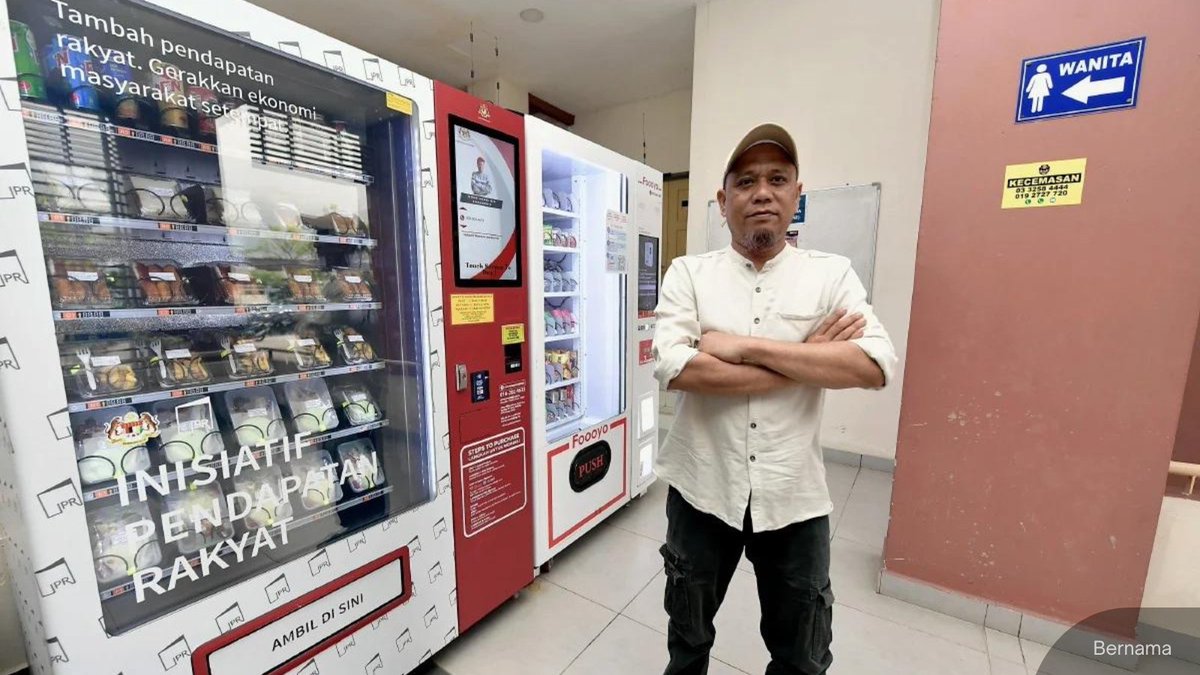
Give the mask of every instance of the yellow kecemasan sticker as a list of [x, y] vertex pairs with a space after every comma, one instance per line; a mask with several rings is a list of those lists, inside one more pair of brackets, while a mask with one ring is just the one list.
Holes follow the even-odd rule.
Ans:
[[1001, 209], [1075, 205], [1082, 203], [1086, 164], [1086, 158], [1065, 159], [1006, 166]]
[[502, 326], [502, 344], [505, 345], [517, 344], [525, 342], [525, 328], [524, 324], [507, 324]]

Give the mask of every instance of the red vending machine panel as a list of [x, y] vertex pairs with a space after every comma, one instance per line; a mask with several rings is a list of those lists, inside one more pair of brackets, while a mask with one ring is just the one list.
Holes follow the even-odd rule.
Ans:
[[532, 553], [533, 519], [530, 436], [527, 262], [524, 257], [526, 230], [523, 165], [524, 126], [522, 117], [438, 82], [435, 88], [435, 103], [440, 205], [447, 224], [441, 230], [444, 325], [449, 373], [448, 391], [460, 632], [464, 631], [532, 581], [534, 564]]

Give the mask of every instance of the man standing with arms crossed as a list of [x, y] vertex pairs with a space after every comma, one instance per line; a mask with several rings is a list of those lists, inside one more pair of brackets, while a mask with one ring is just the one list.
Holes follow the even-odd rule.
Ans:
[[744, 549], [755, 570], [762, 613], [760, 630], [772, 658], [765, 675], [825, 674], [831, 663], [833, 597], [829, 579], [831, 502], [826, 482], [819, 431], [825, 389], [882, 388], [891, 379], [897, 359], [889, 336], [875, 316], [859, 278], [844, 257], [787, 246], [784, 236], [801, 194], [796, 147], [790, 135], [778, 125], [764, 124], [750, 131], [731, 153], [717, 198], [732, 235], [730, 248], [676, 259], [664, 277], [654, 344], [657, 378], [669, 388], [683, 392], [675, 423], [656, 462], [656, 472], [670, 487], [667, 500], [668, 534], [661, 551], [665, 562], [669, 661], [665, 675], [706, 675], [715, 633], [713, 621]]

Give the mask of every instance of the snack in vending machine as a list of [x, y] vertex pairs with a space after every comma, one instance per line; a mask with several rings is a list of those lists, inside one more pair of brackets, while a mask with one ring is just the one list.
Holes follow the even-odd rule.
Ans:
[[335, 466], [328, 451], [323, 449], [313, 452], [307, 452], [303, 455], [292, 460], [288, 465], [293, 477], [301, 482], [300, 494], [302, 507], [309, 511], [327, 507], [341, 500], [342, 492], [340, 483], [332, 477], [327, 467]]
[[315, 379], [288, 382], [283, 385], [284, 396], [291, 414], [292, 423], [297, 432], [322, 433], [336, 429], [339, 425], [339, 420], [328, 388], [323, 379]]
[[346, 365], [357, 365], [374, 361], [376, 356], [374, 350], [357, 329], [349, 326], [341, 326], [333, 329], [332, 333], [336, 340], [337, 350]]
[[253, 505], [245, 519], [246, 525], [250, 530], [273, 526], [278, 522], [292, 516], [293, 510], [290, 502], [285, 493], [282, 472], [278, 466], [271, 466], [253, 470], [243, 471], [233, 478], [234, 491], [250, 497]]
[[62, 356], [68, 373], [74, 378], [76, 391], [82, 398], [99, 398], [129, 393], [142, 389], [141, 365], [137, 361], [136, 351], [131, 343], [123, 341], [106, 342], [84, 342], [63, 344], [66, 351]]
[[188, 198], [177, 181], [146, 176], [128, 175], [125, 182], [125, 194], [127, 203], [132, 210], [131, 217], [152, 220], [168, 220], [186, 222], [191, 221], [191, 214], [188, 207]]
[[187, 91], [197, 107], [196, 115], [195, 138], [207, 142], [215, 142], [217, 137], [216, 121], [219, 116], [216, 112], [220, 104], [215, 92], [204, 87], [190, 86]]
[[287, 278], [287, 287], [291, 300], [298, 304], [326, 303], [326, 296], [323, 290], [324, 280], [323, 274], [317, 270], [308, 268], [288, 267], [283, 270]]
[[377, 452], [371, 440], [364, 437], [338, 444], [336, 448], [337, 455], [346, 470], [342, 480], [348, 484], [352, 493], [358, 494], [377, 488], [385, 479], [380, 467]]
[[151, 464], [146, 442], [152, 432], [148, 430], [131, 438], [112, 433], [114, 421], [118, 424], [127, 419], [142, 420], [141, 415], [131, 406], [120, 406], [113, 408], [90, 411], [80, 414], [72, 420], [72, 427], [76, 458], [81, 484], [90, 485], [106, 482], [149, 469]]
[[128, 64], [118, 63], [115, 59], [99, 64], [100, 73], [114, 83], [114, 88], [105, 90], [103, 97], [112, 110], [112, 119], [116, 124], [145, 130], [149, 128], [149, 121], [143, 109], [146, 103], [138, 97], [129, 92], [135, 89], [129, 85], [136, 82], [134, 70]]
[[331, 366], [332, 360], [325, 348], [321, 343], [315, 330], [305, 327], [299, 327], [287, 332], [268, 335], [261, 340], [258, 346], [270, 352], [275, 359], [299, 371], [306, 371]]
[[286, 437], [286, 429], [274, 391], [268, 386], [262, 386], [224, 392], [224, 402], [239, 445], [246, 447], [255, 447], [266, 441], [276, 441]]
[[370, 392], [364, 384], [352, 383], [335, 387], [333, 391], [334, 399], [341, 407], [349, 423], [356, 426], [370, 423], [382, 419], [382, 413]]
[[156, 402], [152, 408], [155, 419], [159, 422], [159, 446], [167, 463], [189, 463], [196, 459], [204, 459], [224, 454], [225, 447], [215, 414], [212, 397], [202, 396]]
[[10, 19], [9, 25], [12, 42], [19, 96], [23, 99], [35, 101], [45, 101], [47, 97], [45, 82], [38, 57], [38, 51], [35, 38], [31, 29], [27, 24]]
[[182, 531], [183, 536], [175, 543], [181, 554], [190, 555], [215, 544], [233, 535], [233, 527], [221, 505], [225, 504], [225, 495], [219, 484], [215, 483], [200, 486], [192, 482], [186, 490], [169, 493], [164, 499], [163, 513], [176, 512], [182, 515], [186, 526]]
[[151, 87], [161, 92], [161, 99], [158, 103], [160, 129], [173, 135], [184, 138], [189, 137], [189, 121], [184, 83], [180, 78], [182, 71], [174, 64], [160, 63], [150, 77]]
[[149, 307], [193, 305], [199, 301], [191, 291], [188, 281], [182, 276], [182, 268], [177, 262], [169, 260], [159, 260], [155, 261], [138, 261], [133, 263], [133, 271], [142, 296], [142, 304]]
[[150, 335], [145, 337], [141, 347], [148, 369], [157, 379], [160, 389], [172, 389], [206, 384], [212, 380], [212, 375], [201, 353], [195, 350], [190, 340], [183, 337], [164, 335]]
[[269, 349], [263, 346], [260, 339], [253, 335], [231, 334], [220, 335], [219, 341], [221, 348], [220, 357], [225, 365], [229, 378], [237, 380], [270, 376], [274, 371]]
[[333, 278], [326, 290], [329, 298], [347, 302], [369, 302], [374, 300], [373, 293], [367, 279], [367, 275], [364, 271], [345, 268], [334, 268], [333, 273]]
[[88, 76], [94, 71], [94, 66], [89, 56], [85, 52], [70, 48], [83, 44], [79, 37], [57, 33], [49, 43], [42, 48], [42, 65], [51, 85], [51, 89], [57, 90], [70, 107], [83, 111], [95, 113], [100, 111], [99, 93], [89, 82]]
[[158, 565], [163, 558], [153, 519], [147, 504], [143, 502], [125, 506], [118, 504], [103, 506], [88, 513], [88, 523], [97, 579], [102, 584], [109, 584], [132, 577], [138, 570]]
[[252, 266], [238, 263], [211, 263], [194, 267], [185, 268], [184, 272], [198, 295], [209, 303], [216, 304], [240, 306], [265, 305], [271, 303], [271, 296], [267, 282], [269, 275], [264, 271]]
[[55, 258], [48, 258], [46, 264], [54, 307], [58, 309], [94, 309], [115, 307], [119, 305], [109, 285], [110, 269], [106, 266], [92, 261]]

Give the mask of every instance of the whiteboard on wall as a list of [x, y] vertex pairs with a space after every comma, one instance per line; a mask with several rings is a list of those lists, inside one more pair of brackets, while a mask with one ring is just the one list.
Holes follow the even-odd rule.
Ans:
[[[881, 190], [879, 182], [862, 185], [839, 187], [807, 191], [804, 222], [792, 225], [789, 231], [795, 230], [797, 246], [802, 249], [812, 249], [845, 256], [851, 260], [852, 266], [864, 285], [869, 301], [872, 296]], [[730, 234], [716, 201], [712, 200], [708, 205], [707, 228], [708, 250], [715, 250], [730, 245]]]

